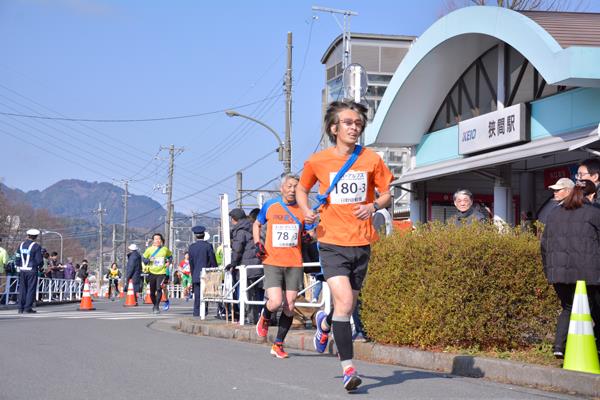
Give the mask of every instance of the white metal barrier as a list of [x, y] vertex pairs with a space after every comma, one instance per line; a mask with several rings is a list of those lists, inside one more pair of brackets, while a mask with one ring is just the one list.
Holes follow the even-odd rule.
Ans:
[[[233, 284], [232, 273], [221, 268], [211, 268], [203, 269], [201, 278], [200, 295], [201, 304], [200, 309], [200, 315], [201, 319], [205, 319], [205, 303], [210, 302], [234, 304], [239, 304], [239, 321], [240, 325], [245, 325], [245, 305], [264, 305], [265, 301], [248, 300], [248, 291], [265, 279], [263, 276], [248, 286], [248, 269], [263, 269], [263, 265], [252, 265], [235, 267], [239, 272], [239, 278], [237, 283]], [[298, 306], [317, 309], [324, 308], [325, 312], [329, 313], [331, 309], [331, 297], [329, 288], [326, 282], [322, 282], [321, 301], [316, 303], [310, 303], [306, 302], [294, 303]], [[223, 283], [221, 283], [217, 293], [211, 291], [209, 296], [204, 296], [208, 285], [207, 274], [216, 272], [224, 274]], [[311, 289], [320, 282], [314, 282], [298, 293], [298, 298]], [[321, 265], [317, 262], [311, 263], [304, 263], [303, 267], [312, 267]], [[239, 295], [237, 300], [233, 297], [237, 288]]]
[[[81, 298], [81, 294], [83, 283], [78, 280], [62, 279], [38, 278], [36, 292], [35, 300], [45, 302], [57, 302], [78, 300]], [[18, 276], [0, 276], [0, 303], [5, 305], [14, 304], [18, 301], [19, 285], [19, 280]]]

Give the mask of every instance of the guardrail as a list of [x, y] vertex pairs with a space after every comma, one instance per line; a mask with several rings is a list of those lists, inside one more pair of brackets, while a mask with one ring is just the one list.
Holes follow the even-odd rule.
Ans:
[[[83, 286], [82, 282], [78, 280], [42, 278], [38, 278], [35, 298], [36, 302], [44, 302], [48, 303], [55, 302], [72, 301], [80, 299]], [[0, 276], [0, 304], [4, 305], [17, 304], [19, 289], [19, 280], [18, 276], [9, 276]]]
[[[233, 276], [231, 271], [225, 271], [224, 268], [204, 268], [201, 275], [200, 292], [200, 319], [206, 319], [205, 311], [206, 312], [205, 304], [210, 302], [226, 304], [237, 304], [239, 307], [239, 325], [245, 325], [245, 305], [264, 305], [265, 301], [248, 300], [248, 291], [265, 279], [263, 276], [248, 286], [248, 270], [255, 269], [263, 269], [263, 265], [243, 265], [235, 268], [239, 271], [239, 279], [234, 285], [233, 280]], [[294, 303], [298, 306], [319, 309], [323, 308], [328, 314], [331, 309], [331, 299], [329, 287], [326, 282], [322, 282], [321, 301], [316, 303], [310, 303], [306, 302]], [[306, 287], [298, 293], [298, 297], [303, 295], [319, 283], [316, 281]], [[317, 267], [320, 265], [317, 261], [312, 263], [303, 263], [303, 267]], [[234, 293], [237, 289], [238, 295], [236, 300]]]

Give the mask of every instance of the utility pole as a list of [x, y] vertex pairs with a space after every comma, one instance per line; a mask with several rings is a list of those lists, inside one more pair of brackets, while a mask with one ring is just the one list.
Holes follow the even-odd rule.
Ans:
[[102, 285], [103, 258], [103, 216], [107, 210], [102, 208], [101, 203], [99, 203], [98, 209], [92, 212], [97, 215], [99, 219], [99, 246], [98, 263], [97, 261], [98, 269], [98, 277], [97, 281], [98, 287], [98, 293]]
[[174, 164], [174, 160], [176, 153], [179, 154], [184, 151], [184, 148], [176, 148], [172, 143], [169, 147], [161, 146], [160, 150], [169, 150], [169, 180], [167, 186], [167, 194], [168, 198], [167, 203], [167, 213], [165, 223], [165, 244], [171, 249], [173, 248], [172, 237], [172, 231], [171, 233], [173, 222], [173, 207], [172, 200], [173, 186]]
[[284, 149], [285, 153], [284, 158], [284, 174], [289, 174], [291, 171], [292, 151], [291, 146], [292, 100], [292, 32], [287, 32], [287, 65], [285, 83], [286, 104], [285, 111], [285, 134]]
[[112, 224], [112, 262], [116, 262], [117, 261], [116, 257], [117, 257], [116, 235], [116, 224]]
[[239, 170], [236, 174], [237, 197], [237, 204], [238, 208], [242, 208], [242, 195], [243, 191], [242, 186], [242, 172], [240, 171]]
[[[122, 275], [125, 279], [126, 275], [127, 253], [127, 244], [128, 222], [128, 196], [129, 198], [128, 189], [128, 180], [123, 180], [124, 186], [124, 190], [123, 201], [124, 209], [123, 232], [123, 256], [122, 271]], [[124, 282], [124, 283], [125, 286], [128, 283]]]
[[[358, 16], [358, 13], [350, 10], [346, 10], [323, 7], [317, 6], [313, 6], [312, 9], [314, 11], [330, 13], [334, 18], [343, 33], [342, 40], [342, 46], [344, 52], [342, 62], [343, 71], [351, 62], [351, 52], [350, 43], [351, 39], [350, 26], [350, 18], [353, 16]], [[334, 14], [343, 14], [343, 26], [339, 21]]]

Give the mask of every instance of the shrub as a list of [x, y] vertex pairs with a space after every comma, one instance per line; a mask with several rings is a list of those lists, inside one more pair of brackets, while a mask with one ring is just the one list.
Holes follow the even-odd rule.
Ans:
[[368, 335], [380, 343], [426, 347], [460, 346], [472, 348], [509, 350], [528, 346], [553, 333], [559, 306], [554, 292], [543, 275], [538, 239], [530, 233], [521, 232], [518, 228], [499, 233], [497, 228], [488, 224], [479, 224], [456, 226], [430, 222], [407, 234], [397, 233], [374, 244], [367, 279], [362, 291], [362, 318]]

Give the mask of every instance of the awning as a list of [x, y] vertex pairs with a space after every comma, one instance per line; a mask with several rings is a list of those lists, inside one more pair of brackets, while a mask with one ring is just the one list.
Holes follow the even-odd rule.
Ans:
[[597, 144], [600, 140], [600, 134], [598, 128], [592, 130], [588, 127], [565, 135], [549, 137], [533, 141], [528, 143], [478, 155], [436, 163], [415, 168], [406, 172], [396, 180], [392, 182], [392, 186], [421, 181], [476, 170], [487, 168], [563, 151], [573, 151]]

